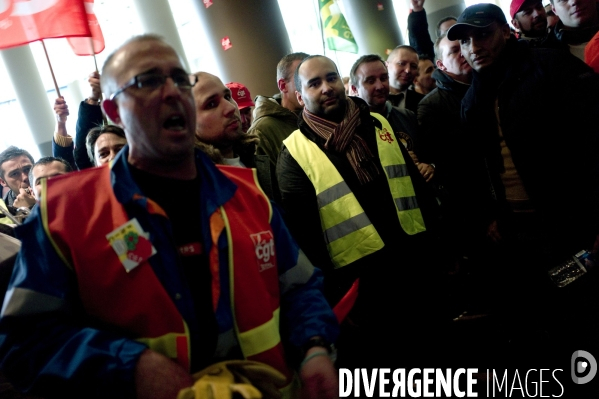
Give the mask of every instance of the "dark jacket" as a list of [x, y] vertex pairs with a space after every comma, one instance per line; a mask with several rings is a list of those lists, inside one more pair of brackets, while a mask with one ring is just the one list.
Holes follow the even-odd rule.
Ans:
[[[419, 102], [424, 98], [424, 95], [417, 92], [410, 87], [405, 93], [406, 99], [405, 104], [405, 108], [417, 114]], [[399, 94], [390, 94], [388, 99], [392, 104], [393, 106], [397, 107], [401, 101]]]
[[[280, 197], [276, 175], [276, 169], [267, 155], [256, 153], [258, 142], [249, 140], [243, 140], [238, 144], [234, 146], [234, 152], [239, 155], [241, 162], [247, 167], [256, 169], [259, 183], [264, 192], [270, 200], [280, 203]], [[248, 132], [245, 136], [255, 136], [255, 133]]]
[[425, 10], [417, 12], [411, 12], [408, 17], [408, 32], [410, 45], [416, 50], [419, 55], [425, 55], [432, 59], [435, 57], [434, 50], [434, 44], [431, 39], [428, 27], [427, 15]]
[[86, 147], [86, 138], [89, 130], [104, 123], [101, 107], [97, 105], [91, 105], [82, 100], [79, 108], [76, 129], [74, 156], [75, 162], [78, 169], [81, 170], [95, 166], [89, 158]]
[[495, 64], [480, 73], [474, 72], [472, 85], [463, 100], [462, 116], [470, 128], [471, 137], [477, 137], [476, 145], [493, 160], [493, 151], [497, 149], [498, 128], [494, 104], [498, 104], [502, 132], [524, 186], [541, 219], [545, 240], [556, 261], [572, 255], [585, 247], [589, 248], [599, 230], [599, 95], [599, 77], [586, 65], [575, 57], [562, 51], [543, 48], [531, 48], [513, 38], [508, 41], [500, 57]]
[[[334, 306], [356, 278], [360, 277], [360, 294], [357, 309], [359, 322], [380, 326], [389, 321], [380, 313], [389, 314], [400, 309], [403, 315], [409, 314], [417, 318], [422, 306], [432, 310], [423, 298], [435, 285], [434, 280], [435, 272], [431, 264], [432, 258], [423, 255], [434, 246], [430, 237], [436, 221], [437, 204], [426, 188], [425, 183], [405, 149], [400, 146], [416, 195], [428, 231], [410, 236], [405, 233], [398, 222], [397, 213], [385, 175], [382, 171], [379, 157], [375, 156], [375, 162], [381, 173], [371, 182], [361, 185], [345, 154], [324, 150], [324, 140], [313, 132], [301, 117], [299, 123], [301, 133], [316, 144], [333, 164], [354, 194], [385, 244], [382, 249], [339, 269], [334, 269], [324, 240], [314, 186], [287, 148], [283, 146], [277, 165], [277, 170], [286, 222], [301, 248], [315, 265], [323, 269], [325, 276], [325, 296]], [[350, 97], [361, 109], [361, 122], [356, 131], [366, 142], [374, 155], [378, 154], [374, 129], [380, 122], [371, 116], [367, 104], [359, 98]], [[408, 306], [401, 305], [412, 295], [418, 295], [421, 302]], [[431, 299], [436, 295], [432, 293], [427, 299]]]
[[408, 151], [412, 151], [416, 153], [420, 162], [427, 162], [425, 153], [421, 144], [418, 130], [418, 124], [415, 113], [407, 109], [402, 110], [396, 107], [393, 107], [388, 100], [385, 105], [385, 110], [382, 115], [385, 117], [393, 129], [393, 131], [398, 140], [402, 142]]
[[[569, 45], [576, 45], [589, 42], [599, 29], [599, 25], [596, 25], [584, 28], [572, 29], [565, 29], [563, 22], [559, 19], [554, 27], [550, 28], [549, 32], [545, 39], [538, 44], [538, 47], [551, 48], [570, 51]], [[597, 6], [597, 11], [599, 14], [599, 3]]]
[[499, 181], [495, 181], [494, 191], [484, 154], [478, 151], [473, 140], [462, 125], [460, 116], [461, 102], [470, 86], [456, 81], [440, 70], [434, 70], [433, 77], [437, 82], [437, 87], [420, 102], [418, 117], [420, 128], [421, 140], [425, 142], [430, 160], [435, 166], [435, 180], [438, 185], [442, 208], [449, 223], [453, 224], [454, 219], [463, 221], [457, 225], [465, 234], [479, 234], [485, 231], [490, 222], [499, 218], [503, 204], [502, 186]]
[[281, 105], [280, 95], [276, 95], [272, 97], [257, 96], [255, 100], [254, 120], [247, 133], [256, 133], [260, 139], [256, 149], [256, 154], [268, 156], [274, 169], [282, 145], [282, 141], [297, 129], [298, 114], [291, 111]]
[[74, 158], [74, 146], [72, 142], [69, 146], [64, 147], [58, 144], [53, 137], [52, 144], [52, 153], [54, 157], [59, 157], [67, 161], [71, 166], [72, 170], [77, 170], [76, 165]]

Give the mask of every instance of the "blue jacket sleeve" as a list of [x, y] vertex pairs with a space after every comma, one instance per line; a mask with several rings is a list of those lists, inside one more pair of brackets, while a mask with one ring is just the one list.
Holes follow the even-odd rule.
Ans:
[[72, 170], [77, 170], [74, 157], [74, 146], [72, 142], [67, 148], [57, 144], [53, 137], [52, 144], [52, 152], [54, 157], [59, 157], [67, 161], [71, 166]]
[[313, 266], [306, 256], [299, 248], [287, 229], [277, 208], [273, 203], [273, 215], [271, 224], [275, 238], [278, 265], [281, 296], [281, 306], [282, 330], [288, 332], [288, 336], [282, 338], [297, 349], [301, 348], [311, 337], [320, 336], [328, 342], [335, 343], [339, 333], [339, 326], [336, 318], [322, 291], [323, 278], [321, 270]]
[[411, 12], [408, 17], [408, 32], [410, 45], [415, 48], [415, 49], [419, 55], [426, 55], [432, 59], [434, 59], [434, 43], [432, 42], [428, 28], [428, 23], [425, 9], [418, 12]]
[[94, 166], [88, 156], [85, 143], [87, 134], [91, 128], [101, 125], [103, 122], [101, 107], [96, 105], [91, 105], [82, 100], [79, 108], [76, 129], [75, 145], [74, 156], [76, 164], [79, 170], [89, 168]]
[[5, 299], [0, 320], [0, 366], [13, 385], [21, 391], [45, 397], [135, 397], [134, 370], [137, 360], [146, 347], [139, 343], [112, 332], [99, 329], [84, 315], [73, 271], [67, 267], [59, 257], [44, 232], [39, 207], [35, 207], [32, 214], [23, 225], [17, 229], [17, 235], [22, 241], [22, 249], [16, 261], [11, 280]]

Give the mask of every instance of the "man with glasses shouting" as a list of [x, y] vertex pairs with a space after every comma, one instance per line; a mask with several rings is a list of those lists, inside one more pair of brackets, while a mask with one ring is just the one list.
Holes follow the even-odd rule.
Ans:
[[[128, 143], [110, 165], [47, 181], [41, 203], [18, 232], [24, 243], [3, 307], [0, 323], [0, 353], [3, 370], [18, 389], [47, 397], [110, 397], [175, 398], [180, 389], [193, 385], [192, 374], [216, 362], [235, 359], [257, 361], [276, 369], [281, 377], [277, 386], [286, 398], [294, 387], [293, 367], [298, 367], [306, 398], [333, 398], [338, 390], [336, 372], [329, 354], [338, 333], [337, 321], [321, 292], [321, 275], [303, 255], [291, 237], [280, 216], [257, 186], [251, 169], [214, 166], [207, 156], [194, 148], [196, 117], [191, 89], [196, 79], [188, 75], [175, 51], [158, 36], [144, 35], [129, 40], [107, 58], [102, 73], [103, 109], [109, 118], [125, 130]], [[64, 195], [65, 190], [78, 193], [77, 202]]]

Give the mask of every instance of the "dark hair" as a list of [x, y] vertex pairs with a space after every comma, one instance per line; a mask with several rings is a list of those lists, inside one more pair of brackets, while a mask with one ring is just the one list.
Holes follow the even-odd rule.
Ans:
[[0, 178], [4, 179], [4, 171], [2, 168], [2, 164], [12, 159], [23, 155], [28, 157], [32, 164], [34, 163], [34, 159], [28, 151], [19, 148], [15, 146], [10, 146], [0, 153]]
[[309, 54], [301, 52], [297, 52], [295, 53], [291, 53], [286, 55], [278, 62], [277, 67], [277, 83], [279, 79], [283, 79], [288, 82], [294, 72], [291, 67], [294, 62], [298, 60], [302, 60], [309, 56]]
[[94, 154], [94, 150], [95, 144], [100, 135], [107, 133], [111, 133], [126, 139], [126, 136], [124, 130], [118, 126], [112, 125], [106, 124], [108, 125], [103, 125], [92, 128], [88, 133], [86, 137], [86, 147], [88, 156], [93, 164], [97, 166], [95, 160]]
[[46, 156], [48, 157], [43, 157], [33, 164], [32, 168], [30, 169], [29, 176], [30, 185], [32, 186], [34, 185], [33, 172], [34, 168], [39, 165], [46, 165], [50, 164], [54, 162], [59, 162], [63, 164], [66, 172], [68, 173], [73, 171], [72, 167], [69, 162], [64, 159], [60, 157]]
[[442, 36], [442, 34], [440, 31], [441, 25], [445, 22], [452, 20], [455, 20], [457, 23], [457, 18], [452, 16], [448, 16], [443, 18], [437, 23], [436, 29], [436, 33], [438, 37]]
[[352, 66], [350, 70], [350, 82], [353, 86], [357, 86], [358, 81], [356, 75], [356, 71], [360, 65], [366, 63], [379, 61], [386, 67], [385, 63], [379, 55], [375, 54], [368, 54], [358, 58]]
[[421, 54], [423, 55], [419, 55], [419, 61], [423, 61], [428, 60], [434, 63], [434, 60], [427, 54]]
[[296, 88], [297, 91], [301, 93], [301, 80], [298, 73], [300, 68], [303, 64], [305, 62], [311, 59], [319, 57], [325, 58], [330, 60], [335, 66], [337, 72], [339, 75], [339, 71], [336, 64], [329, 58], [325, 56], [321, 55], [310, 55], [302, 60], [298, 65], [295, 71], [294, 81]]

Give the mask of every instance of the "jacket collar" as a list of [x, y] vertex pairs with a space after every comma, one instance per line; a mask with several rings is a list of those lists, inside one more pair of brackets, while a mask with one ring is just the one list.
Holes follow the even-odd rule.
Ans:
[[[229, 200], [235, 193], [237, 186], [218, 170], [212, 161], [201, 151], [195, 148], [195, 159], [196, 167], [200, 181], [201, 189], [202, 206], [206, 207], [205, 211], [210, 214]], [[129, 205], [135, 202], [147, 208], [147, 200], [132, 177], [131, 170], [131, 165], [127, 162], [129, 149], [127, 144], [110, 165], [111, 181], [114, 193], [118, 201], [124, 205]]]
[[[591, 40], [593, 36], [597, 33], [599, 29], [599, 25], [594, 25], [590, 27], [575, 29], [565, 29], [564, 25], [562, 21], [558, 21], [550, 34], [554, 34], [558, 41], [565, 43], [569, 45], [573, 45], [585, 43]], [[597, 4], [597, 11], [599, 14], [599, 4]]]
[[432, 74], [433, 79], [435, 79], [437, 83], [437, 87], [440, 89], [450, 91], [454, 91], [462, 93], [462, 94], [466, 92], [470, 86], [470, 84], [459, 82], [454, 79], [444, 72], [438, 69], [435, 69]]

